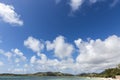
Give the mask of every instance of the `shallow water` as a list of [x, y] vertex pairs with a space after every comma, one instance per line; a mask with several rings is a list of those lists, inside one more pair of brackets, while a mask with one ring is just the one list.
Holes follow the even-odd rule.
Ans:
[[87, 78], [73, 77], [53, 77], [49, 76], [45, 77], [31, 77], [25, 76], [27, 77], [23, 76], [25, 77], [21, 76], [2, 76], [1, 75], [0, 80], [101, 80], [97, 78]]

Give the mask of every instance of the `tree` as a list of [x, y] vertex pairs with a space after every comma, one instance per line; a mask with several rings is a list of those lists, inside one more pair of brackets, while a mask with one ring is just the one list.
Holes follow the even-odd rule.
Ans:
[[119, 63], [117, 67], [118, 67], [119, 70], [120, 68], [120, 64]]

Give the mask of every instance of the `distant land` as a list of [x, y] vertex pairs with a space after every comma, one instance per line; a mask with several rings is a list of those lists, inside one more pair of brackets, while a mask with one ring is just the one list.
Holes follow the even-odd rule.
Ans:
[[0, 76], [75, 76], [72, 74], [65, 73], [57, 72], [36, 72], [38, 73], [30, 74], [18, 74], [6, 73], [0, 74]]
[[101, 77], [110, 78], [108, 77], [113, 78], [117, 77], [116, 76], [116, 75], [120, 75], [120, 63], [117, 67], [113, 68], [111, 68], [107, 69], [100, 73], [83, 73], [75, 75], [66, 73], [56, 72], [39, 72], [31, 74], [18, 74], [6, 73], [0, 74], [0, 76], [73, 76], [86, 77]]

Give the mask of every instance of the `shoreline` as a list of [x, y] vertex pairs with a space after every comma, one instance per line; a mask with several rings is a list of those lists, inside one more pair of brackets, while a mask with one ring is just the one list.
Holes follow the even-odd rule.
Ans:
[[91, 79], [92, 78], [96, 78], [97, 80], [97, 78], [101, 80], [120, 80], [120, 78], [116, 77], [117, 78], [110, 78], [98, 77], [88, 77]]
[[101, 78], [101, 80], [120, 80], [120, 79], [116, 78]]

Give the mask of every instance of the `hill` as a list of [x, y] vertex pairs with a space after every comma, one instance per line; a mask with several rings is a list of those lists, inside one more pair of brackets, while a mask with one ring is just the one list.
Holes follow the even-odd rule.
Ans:
[[57, 72], [37, 72], [39, 73], [29, 74], [18, 74], [6, 73], [0, 74], [0, 76], [73, 76], [75, 75], [65, 73]]

